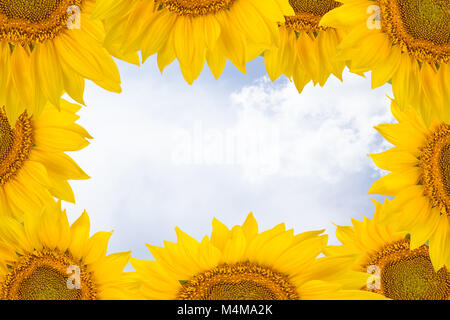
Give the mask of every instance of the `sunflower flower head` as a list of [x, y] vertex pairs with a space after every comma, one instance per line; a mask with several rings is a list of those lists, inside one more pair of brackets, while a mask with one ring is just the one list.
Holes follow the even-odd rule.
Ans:
[[39, 114], [48, 101], [59, 107], [61, 95], [67, 93], [79, 103], [83, 103], [84, 80], [89, 79], [109, 91], [120, 92], [120, 78], [118, 70], [110, 54], [103, 46], [105, 31], [100, 19], [93, 20], [90, 16], [96, 0], [2, 0], [0, 4], [0, 53], [1, 57], [0, 76], [0, 105], [5, 105], [9, 120], [13, 124], [26, 109], [29, 115]]
[[430, 248], [425, 244], [413, 249], [411, 245], [410, 237], [406, 232], [398, 230], [396, 226], [380, 223], [389, 210], [391, 202], [387, 199], [384, 205], [375, 201], [375, 213], [372, 220], [366, 218], [362, 221], [352, 219], [352, 226], [337, 226], [336, 234], [342, 245], [328, 247], [326, 251], [327, 256], [341, 255], [345, 254], [354, 256], [353, 270], [364, 271], [372, 275], [362, 289], [366, 291], [375, 292], [391, 299], [402, 300], [450, 300], [450, 271], [445, 267], [435, 270], [430, 258]]
[[293, 230], [288, 230], [281, 224], [268, 231], [259, 233], [257, 223], [251, 213], [242, 226], [235, 226], [231, 230], [217, 220], [213, 219], [213, 230], [211, 238], [205, 236], [200, 243], [177, 228], [177, 243], [165, 242], [165, 248], [147, 245], [156, 261], [132, 259], [132, 264], [136, 271], [137, 287], [141, 296], [146, 299], [213, 300], [286, 300], [309, 299], [349, 299], [378, 298], [378, 295], [358, 290], [367, 280], [367, 274], [349, 270], [349, 258], [345, 256], [329, 258], [316, 258], [326, 248], [327, 236], [320, 234], [324, 231], [313, 231], [294, 235]]
[[108, 32], [105, 43], [107, 47], [119, 46], [121, 51], [127, 53], [141, 50], [144, 62], [152, 54], [157, 54], [157, 61], [161, 72], [176, 59], [179, 61], [181, 71], [186, 81], [190, 84], [200, 75], [206, 60], [213, 74], [217, 79], [221, 74], [228, 58], [241, 72], [246, 72], [246, 63], [261, 54], [265, 49], [278, 46], [279, 42], [278, 22], [283, 20], [285, 15], [293, 15], [293, 11], [287, 0], [145, 0], [141, 1], [133, 0], [99, 0], [93, 16], [105, 19]]
[[74, 194], [67, 180], [81, 180], [90, 178], [65, 152], [81, 150], [89, 144], [87, 139], [92, 138], [85, 129], [74, 122], [79, 118], [76, 114], [80, 107], [62, 99], [59, 112], [54, 106], [47, 105], [39, 116], [35, 115], [31, 116], [26, 111], [22, 113], [14, 125], [11, 125], [4, 108], [0, 108], [0, 214], [9, 214], [18, 217], [25, 212], [38, 212], [53, 197], [70, 202], [75, 202]]
[[342, 73], [345, 66], [345, 61], [340, 61], [336, 59], [337, 47], [342, 38], [342, 30], [330, 27], [325, 27], [318, 25], [323, 15], [340, 5], [340, 3], [332, 0], [308, 1], [310, 0], [290, 0], [289, 2], [296, 14], [290, 16], [286, 16], [283, 23], [279, 24], [280, 36], [280, 46], [266, 50], [264, 54], [266, 69], [270, 78], [274, 80], [284, 74], [293, 80], [299, 92], [301, 92], [306, 84], [312, 81], [314, 85], [319, 84], [323, 86], [331, 74], [333, 74], [342, 81]]
[[436, 107], [448, 104], [450, 88], [450, 2], [446, 0], [423, 0], [419, 1], [403, 0], [339, 0], [344, 4], [328, 13], [321, 20], [320, 25], [347, 29], [348, 33], [341, 42], [340, 46], [339, 59], [350, 61], [350, 68], [352, 72], [360, 73], [372, 71], [372, 87], [375, 88], [391, 81], [395, 98], [402, 108], [414, 107], [421, 111], [426, 119], [432, 118], [434, 112], [439, 114], [444, 111]]
[[66, 214], [62, 211], [59, 203], [53, 203], [44, 208], [40, 214], [25, 214], [21, 222], [6, 215], [0, 216], [0, 245], [2, 249], [0, 255], [0, 299], [7, 300], [84, 300], [107, 299], [122, 299], [127, 298], [127, 290], [122, 289], [121, 282], [124, 276], [122, 272], [129, 260], [130, 252], [119, 253], [106, 255], [108, 242], [112, 232], [99, 232], [90, 237], [90, 223], [86, 211], [70, 226]]
[[413, 250], [428, 242], [430, 247], [430, 256], [436, 271], [445, 265], [450, 267], [450, 186], [449, 182], [450, 144], [450, 128], [448, 120], [440, 120], [436, 118], [431, 125], [426, 125], [422, 118], [415, 109], [401, 110], [397, 104], [393, 101], [392, 110], [398, 122], [394, 124], [383, 124], [376, 128], [394, 147], [382, 153], [371, 155], [376, 165], [390, 173], [376, 181], [368, 193], [381, 194], [395, 197], [386, 215], [385, 222], [390, 224], [397, 225], [400, 230], [404, 230], [411, 234], [411, 246]]

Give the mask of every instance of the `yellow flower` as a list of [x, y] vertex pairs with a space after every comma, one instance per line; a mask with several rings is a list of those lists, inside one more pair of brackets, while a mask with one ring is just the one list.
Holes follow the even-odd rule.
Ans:
[[113, 232], [98, 232], [89, 238], [90, 228], [89, 217], [85, 211], [70, 227], [65, 211], [61, 211], [60, 204], [53, 203], [39, 214], [25, 214], [21, 222], [5, 215], [0, 216], [0, 299], [29, 300], [80, 300], [109, 299], [128, 299], [127, 290], [121, 288], [122, 275], [123, 270], [129, 260], [130, 252], [118, 253], [106, 255], [108, 241]]
[[395, 226], [381, 224], [384, 215], [389, 211], [390, 201], [386, 200], [384, 205], [375, 201], [375, 213], [372, 220], [366, 218], [362, 221], [352, 219], [353, 226], [337, 226], [336, 234], [342, 245], [328, 247], [326, 253], [329, 257], [336, 255], [353, 255], [355, 259], [353, 270], [374, 274], [363, 289], [381, 294], [389, 298], [399, 300], [435, 300], [439, 299], [450, 300], [450, 273], [446, 266], [435, 272], [430, 258], [428, 245], [422, 245], [416, 248], [411, 248], [410, 241], [405, 232], [399, 232]]
[[345, 37], [340, 45], [340, 59], [351, 60], [351, 71], [359, 73], [372, 70], [372, 87], [376, 88], [391, 80], [395, 97], [402, 108], [408, 107], [412, 104], [422, 112], [427, 121], [431, 120], [433, 112], [442, 113], [442, 109], [430, 110], [435, 106], [447, 107], [450, 100], [450, 68], [449, 64], [450, 54], [450, 2], [446, 0], [423, 0], [419, 1], [403, 0], [339, 0], [343, 5], [327, 13], [321, 21], [321, 25], [348, 29], [349, 33]]
[[0, 55], [1, 59], [0, 72], [0, 105], [5, 105], [7, 115], [13, 125], [26, 108], [29, 115], [38, 114], [48, 101], [57, 106], [63, 93], [67, 92], [76, 102], [83, 103], [84, 79], [89, 79], [109, 91], [120, 92], [120, 79], [119, 72], [111, 56], [102, 44], [106, 35], [101, 20], [90, 18], [91, 13], [96, 0], [16, 0], [14, 1], [1, 1], [0, 6]]
[[373, 194], [381, 194], [395, 197], [391, 206], [386, 215], [386, 223], [397, 225], [400, 230], [404, 230], [411, 234], [411, 249], [414, 250], [429, 241], [431, 260], [436, 270], [440, 269], [443, 265], [450, 266], [450, 124], [449, 119], [443, 120], [435, 120], [430, 126], [426, 125], [415, 109], [409, 109], [404, 112], [400, 111], [397, 104], [392, 102], [392, 111], [398, 123], [381, 125], [375, 128], [389, 141], [396, 146], [382, 153], [371, 155], [376, 165], [380, 168], [391, 172], [374, 183], [369, 192]]
[[378, 298], [382, 296], [358, 290], [367, 280], [368, 274], [349, 270], [349, 257], [317, 258], [327, 245], [327, 235], [319, 235], [324, 231], [313, 231], [294, 235], [293, 230], [286, 230], [285, 225], [281, 224], [268, 231], [259, 233], [257, 223], [251, 213], [242, 226], [236, 226], [230, 230], [216, 219], [213, 220], [213, 230], [210, 240], [206, 235], [200, 243], [177, 228], [177, 243], [165, 242], [165, 248], [147, 245], [156, 261], [137, 260], [132, 258], [131, 262], [136, 271], [137, 287], [141, 296], [146, 299], [217, 300], [229, 299], [234, 300], [259, 299], [278, 300], [317, 299], [363, 299]]
[[66, 155], [64, 151], [72, 151], [81, 150], [90, 143], [85, 138], [92, 138], [83, 128], [74, 122], [79, 118], [76, 114], [80, 107], [61, 99], [60, 112], [53, 106], [47, 105], [39, 116], [31, 116], [26, 112], [22, 113], [16, 123], [12, 127], [4, 110], [0, 108], [0, 214], [8, 213], [18, 217], [24, 212], [35, 212], [41, 210], [41, 207], [54, 197], [70, 202], [75, 202], [72, 190], [67, 180], [80, 180], [89, 178], [70, 157]]
[[99, 0], [93, 16], [105, 19], [108, 33], [105, 43], [107, 47], [122, 44], [120, 50], [127, 53], [140, 50], [144, 61], [150, 56], [157, 53], [158, 66], [162, 72], [167, 65], [178, 59], [182, 73], [186, 81], [190, 84], [200, 75], [206, 60], [214, 76], [218, 78], [222, 72], [228, 59], [242, 72], [246, 73], [246, 63], [261, 54], [264, 50], [279, 45], [279, 36], [277, 22], [283, 20], [285, 15], [293, 15], [292, 9], [289, 5], [288, 0], [131, 0]]
[[319, 22], [322, 16], [330, 10], [340, 5], [338, 2], [331, 0], [320, 0], [315, 2], [302, 0], [291, 0], [289, 1], [295, 12], [295, 16], [289, 16], [285, 17], [285, 22], [279, 25], [280, 35], [280, 47], [267, 50], [264, 54], [266, 69], [270, 78], [274, 81], [283, 74], [293, 80], [299, 92], [302, 92], [304, 86], [312, 80], [315, 86], [318, 82], [322, 87], [332, 73], [334, 75], [342, 81], [342, 73], [345, 66], [345, 61], [336, 60], [337, 47], [343, 36], [342, 31], [334, 28], [319, 26]]

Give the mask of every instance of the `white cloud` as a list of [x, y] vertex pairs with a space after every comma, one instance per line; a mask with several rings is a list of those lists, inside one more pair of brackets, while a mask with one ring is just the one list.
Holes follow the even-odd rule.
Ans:
[[329, 80], [325, 88], [308, 86], [300, 96], [293, 84], [285, 81], [275, 85], [266, 77], [232, 95], [232, 101], [240, 107], [238, 127], [251, 129], [255, 128], [260, 132], [278, 131], [279, 174], [298, 177], [313, 177], [329, 181], [337, 182], [348, 174], [362, 171], [367, 165], [367, 153], [379, 151], [381, 146], [379, 136], [372, 126], [393, 120], [388, 107], [389, 100], [383, 94], [388, 87], [373, 91], [367, 90], [367, 82], [355, 75], [346, 74], [345, 83], [341, 83], [335, 78]]
[[[332, 78], [324, 88], [307, 86], [301, 96], [285, 79], [272, 84], [265, 79], [255, 81], [250, 76], [231, 74], [216, 82], [207, 77], [202, 78], [193, 86], [186, 85], [179, 74], [167, 73], [162, 79], [151, 60], [140, 70], [121, 64], [124, 87], [122, 95], [109, 94], [92, 86], [88, 87], [87, 98], [88, 107], [82, 110], [80, 122], [95, 138], [89, 147], [72, 155], [93, 179], [73, 183], [78, 205], [69, 207], [72, 221], [85, 208], [90, 214], [94, 231], [115, 229], [111, 242], [110, 251], [134, 250], [134, 257], [149, 258], [144, 242], [161, 245], [163, 240], [175, 240], [174, 227], [178, 226], [198, 239], [211, 232], [211, 217], [216, 216], [230, 226], [241, 223], [252, 210], [264, 230], [284, 221], [298, 232], [314, 229], [328, 228], [331, 233], [334, 229], [330, 222], [349, 223], [349, 218], [371, 213], [372, 208], [366, 192], [378, 173], [366, 154], [383, 148], [383, 142], [372, 127], [377, 124], [391, 120], [385, 95], [390, 93], [389, 86], [371, 91], [369, 80], [346, 73], [344, 84]], [[252, 151], [255, 140], [258, 148]], [[251, 83], [242, 87], [244, 81]]]

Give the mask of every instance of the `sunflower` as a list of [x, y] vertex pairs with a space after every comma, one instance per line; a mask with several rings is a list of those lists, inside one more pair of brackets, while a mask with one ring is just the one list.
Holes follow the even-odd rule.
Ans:
[[0, 214], [9, 213], [18, 217], [24, 212], [35, 212], [54, 197], [70, 202], [75, 202], [72, 190], [67, 180], [80, 180], [89, 178], [70, 157], [66, 155], [64, 151], [72, 151], [81, 150], [90, 143], [85, 138], [92, 138], [83, 128], [74, 122], [79, 118], [75, 113], [80, 109], [78, 105], [61, 100], [59, 112], [54, 106], [47, 105], [39, 116], [35, 115], [31, 116], [26, 111], [20, 115], [15, 125], [11, 125], [4, 109], [0, 109]]
[[450, 267], [450, 119], [441, 120], [435, 119], [431, 125], [427, 126], [416, 110], [411, 108], [401, 112], [399, 106], [393, 101], [392, 111], [398, 123], [381, 125], [375, 128], [389, 141], [396, 146], [382, 153], [370, 155], [374, 162], [380, 168], [391, 172], [374, 183], [369, 192], [373, 194], [380, 194], [395, 197], [392, 204], [386, 215], [384, 222], [397, 225], [400, 230], [408, 231], [411, 235], [411, 249], [414, 250], [429, 241], [431, 260], [436, 270], [445, 265]]
[[342, 31], [334, 28], [319, 26], [319, 21], [324, 14], [341, 4], [332, 0], [320, 0], [316, 1], [300, 0], [291, 0], [289, 1], [295, 12], [295, 16], [286, 16], [284, 23], [279, 25], [280, 35], [280, 47], [267, 50], [264, 54], [266, 71], [273, 82], [283, 74], [293, 80], [299, 92], [303, 90], [304, 86], [312, 80], [315, 86], [318, 82], [322, 87], [331, 74], [334, 75], [342, 81], [342, 74], [346, 62], [335, 59], [338, 45], [343, 36]]
[[178, 59], [182, 73], [186, 81], [190, 84], [200, 75], [206, 60], [214, 76], [218, 78], [222, 72], [228, 59], [242, 72], [246, 73], [246, 63], [259, 55], [266, 49], [279, 45], [279, 32], [277, 26], [278, 21], [282, 21], [285, 15], [293, 15], [294, 13], [287, 0], [132, 0], [99, 0], [93, 16], [105, 19], [108, 33], [104, 44], [108, 47], [121, 43], [121, 52], [130, 52], [141, 50], [143, 61], [153, 54], [158, 53], [157, 61], [161, 72], [176, 59]]
[[85, 211], [70, 227], [65, 210], [61, 211], [60, 203], [54, 203], [44, 208], [39, 215], [26, 213], [20, 222], [6, 215], [0, 216], [0, 279], [0, 299], [7, 300], [83, 300], [106, 299], [127, 299], [127, 290], [122, 289], [123, 271], [129, 260], [130, 252], [117, 253], [106, 256], [108, 241], [113, 232], [98, 232], [89, 238], [90, 228], [89, 217]]
[[120, 92], [120, 78], [118, 70], [111, 56], [102, 44], [106, 35], [101, 20], [89, 17], [97, 0], [1, 0], [0, 5], [0, 54], [1, 58], [0, 73], [0, 105], [6, 105], [6, 112], [12, 124], [26, 109], [29, 115], [38, 114], [48, 101], [57, 106], [63, 93], [67, 92], [76, 102], [83, 103], [84, 79], [89, 79], [109, 91]]
[[380, 222], [389, 209], [391, 203], [388, 199], [384, 205], [375, 201], [375, 213], [372, 220], [366, 218], [362, 221], [352, 219], [353, 226], [337, 226], [336, 234], [342, 245], [338, 246], [329, 246], [326, 251], [327, 256], [347, 254], [354, 256], [353, 270], [358, 271], [365, 271], [373, 275], [362, 289], [378, 293], [392, 299], [401, 300], [450, 300], [450, 273], [446, 266], [437, 271], [433, 267], [430, 257], [429, 248], [426, 244], [412, 248], [411, 242], [407, 234], [398, 230], [395, 226], [381, 224]]
[[[360, 73], [372, 70], [372, 87], [376, 88], [391, 80], [394, 95], [402, 108], [408, 107], [416, 101], [421, 102], [413, 105], [424, 113], [423, 117], [431, 117], [429, 109], [435, 106], [448, 106], [450, 87], [450, 2], [446, 0], [423, 0], [419, 1], [403, 0], [339, 0], [343, 5], [327, 13], [319, 24], [323, 26], [345, 28], [349, 31], [340, 44], [340, 59], [351, 60], [351, 71]], [[443, 110], [434, 110], [439, 113]]]
[[368, 274], [349, 270], [350, 259], [344, 255], [331, 258], [317, 258], [327, 245], [327, 235], [321, 235], [322, 231], [313, 231], [294, 235], [293, 230], [286, 230], [283, 223], [270, 230], [260, 233], [254, 217], [251, 213], [242, 226], [236, 226], [230, 230], [216, 219], [213, 220], [213, 230], [210, 240], [206, 235], [200, 243], [177, 228], [177, 243], [165, 242], [165, 248], [147, 245], [156, 261], [146, 261], [132, 258], [131, 262], [136, 271], [137, 287], [142, 298], [148, 299], [207, 300], [261, 300], [334, 299], [367, 299], [381, 297], [378, 295], [358, 290], [367, 280]]

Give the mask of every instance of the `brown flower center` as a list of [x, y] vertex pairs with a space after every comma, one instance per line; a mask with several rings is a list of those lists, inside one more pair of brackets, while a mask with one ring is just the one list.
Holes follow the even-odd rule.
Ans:
[[4, 108], [0, 108], [0, 185], [6, 184], [10, 179], [16, 175], [28, 158], [30, 152], [33, 145], [33, 132], [32, 123], [26, 112], [21, 115], [17, 121], [14, 128], [12, 128], [6, 116]]
[[296, 16], [291, 16], [285, 17], [285, 26], [292, 30], [296, 32], [306, 31], [307, 32], [316, 32], [327, 29], [325, 27], [319, 27], [318, 25], [321, 19], [326, 13], [342, 4], [333, 0], [289, 0], [289, 3], [294, 10]]
[[428, 139], [427, 144], [422, 148], [419, 165], [422, 171], [422, 184], [424, 185], [426, 194], [431, 200], [432, 205], [439, 208], [441, 212], [450, 216], [450, 124], [443, 123], [434, 131]]
[[8, 300], [93, 300], [96, 298], [96, 292], [92, 274], [90, 273], [74, 259], [68, 254], [53, 250], [44, 249], [21, 257], [11, 269], [12, 269], [5, 277], [4, 281], [0, 286], [0, 298]]
[[290, 282], [287, 276], [271, 269], [270, 268], [251, 263], [239, 263], [230, 265], [225, 264], [197, 275], [183, 285], [178, 294], [178, 299], [183, 300], [298, 300], [296, 288]]
[[410, 54], [420, 61], [432, 63], [448, 63], [450, 58], [450, 2], [447, 0], [378, 0], [381, 11], [382, 25], [383, 30], [388, 34], [394, 45], [399, 45], [402, 50]]
[[425, 245], [415, 250], [410, 250], [409, 240], [402, 240], [386, 246], [374, 255], [370, 257], [369, 262], [363, 267], [376, 266], [379, 270], [379, 284], [375, 281], [373, 289], [364, 288], [367, 290], [373, 291], [395, 300], [445, 300], [450, 299], [450, 272], [444, 267], [436, 272], [430, 260], [428, 246]]
[[0, 0], [0, 40], [8, 42], [15, 45], [30, 45], [39, 42], [55, 38], [58, 34], [67, 29], [67, 25], [74, 14], [73, 8], [77, 7], [81, 9], [83, 0]]
[[181, 16], [202, 16], [215, 13], [222, 10], [230, 8], [235, 0], [156, 0], [157, 4], [161, 7], [165, 8], [174, 13]]

